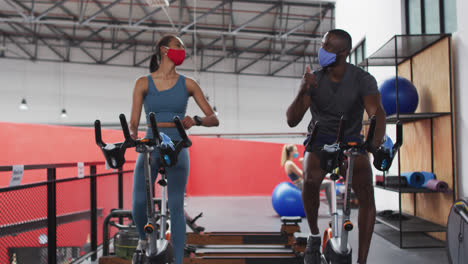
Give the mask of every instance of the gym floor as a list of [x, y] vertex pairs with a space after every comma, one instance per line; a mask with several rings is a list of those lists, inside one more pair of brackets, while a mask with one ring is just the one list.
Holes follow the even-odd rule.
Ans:
[[[206, 228], [206, 232], [227, 231], [235, 232], [238, 231], [257, 231], [274, 232], [279, 231], [281, 224], [280, 218], [276, 214], [273, 209], [271, 203], [271, 197], [264, 196], [260, 197], [188, 197], [186, 200], [186, 211], [193, 217], [203, 211], [203, 216], [196, 223]], [[416, 263], [433, 264], [438, 264], [449, 263], [445, 248], [407, 249], [401, 249], [374, 233], [368, 259], [368, 263], [375, 264], [412, 264]], [[352, 220], [356, 228], [350, 234], [350, 242], [353, 248], [353, 264], [357, 259], [358, 232], [357, 227], [357, 210], [352, 210]], [[319, 213], [319, 227], [322, 231], [328, 224], [328, 205], [322, 201]], [[310, 232], [304, 217], [300, 226], [302, 232]]]

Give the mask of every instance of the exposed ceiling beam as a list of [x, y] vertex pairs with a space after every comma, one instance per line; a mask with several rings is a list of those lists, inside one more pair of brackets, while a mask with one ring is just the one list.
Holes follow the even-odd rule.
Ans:
[[255, 16], [248, 20], [244, 23], [236, 28], [236, 29], [232, 31], [232, 33], [236, 34], [247, 26], [251, 24], [253, 22], [279, 6], [278, 4], [274, 4], [274, 5], [261, 13]]
[[258, 58], [253, 59], [253, 61], [244, 66], [240, 69], [237, 69], [239, 70], [235, 73], [240, 73], [251, 66], [264, 58], [269, 55], [271, 54], [269, 53], [267, 53], [263, 55]]
[[[145, 21], [150, 18], [157, 13], [163, 9], [164, 8], [159, 7], [155, 9], [147, 14], [142, 18], [133, 24], [132, 26], [137, 26], [144, 22]], [[177, 0], [171, 0], [170, 3], [171, 4]]]
[[112, 7], [120, 2], [122, 0], [113, 0], [115, 1], [102, 8], [93, 14], [84, 21], [79, 24], [83, 25], [86, 25], [94, 19], [101, 13], [106, 11]]
[[181, 29], [181, 32], [189, 30], [197, 21], [207, 16], [208, 15], [213, 13], [218, 9], [223, 6], [228, 2], [224, 0], [219, 4], [215, 7], [209, 10], [196, 18], [190, 23]]
[[23, 5], [19, 2], [14, 0], [5, 0], [5, 1], [10, 7], [14, 8], [19, 15], [23, 17], [24, 20], [28, 21], [29, 19], [29, 17], [24, 14], [22, 10], [19, 9], [17, 5], [19, 5], [23, 8], [29, 10]]
[[40, 41], [44, 43], [47, 47], [59, 57], [63, 60], [65, 61], [67, 60], [65, 56], [63, 55], [42, 38], [39, 38]]
[[[305, 20], [301, 23], [297, 25], [293, 28], [281, 35], [281, 38], [285, 38], [296, 31], [300, 28], [304, 26], [306, 24], [312, 21], [319, 21], [319, 25], [320, 24], [322, 16], [322, 10], [311, 17]], [[326, 7], [324, 10], [328, 10]]]
[[5, 33], [6, 38], [7, 38], [12, 42], [21, 50], [32, 60], [34, 60], [35, 59], [32, 53], [31, 53], [19, 43], [13, 38], [10, 36], [6, 34]]
[[[111, 29], [113, 28], [126, 29], [140, 30], [144, 29], [148, 31], [153, 31], [165, 33], [169, 33], [173, 32], [173, 28], [165, 26], [156, 27], [150, 26], [135, 26], [135, 24], [130, 26], [126, 24], [114, 24], [98, 22], [91, 22], [86, 25], [92, 28], [101, 28], [103, 27]], [[78, 22], [74, 21], [43, 20], [30, 22], [20, 18], [0, 18], [0, 22], [7, 22], [28, 24], [32, 23], [39, 24], [62, 25], [63, 26], [81, 26]], [[268, 33], [261, 31], [241, 31], [236, 34], [238, 36], [243, 36], [251, 38], [261, 38], [266, 37], [270, 39], [274, 39], [278, 38], [278, 36]], [[187, 33], [194, 33], [210, 35], [215, 35], [234, 36], [233, 32], [228, 32], [221, 30], [207, 29], [203, 29], [197, 28], [197, 31], [190, 29], [186, 30]], [[288, 36], [288, 39], [293, 40], [312, 40], [321, 39], [323, 36], [313, 36], [311, 37], [309, 33], [308, 36], [302, 36], [292, 35]]]
[[95, 57], [89, 52], [84, 48], [80, 46], [79, 48], [88, 56], [92, 59], [93, 59], [95, 63], [99, 64], [101, 63], [98, 58]]
[[[60, 5], [59, 8], [74, 19], [75, 21], [79, 21], [77, 23], [77, 25], [72, 25], [75, 26], [79, 26], [79, 22], [82, 20], [72, 12], [69, 9], [62, 5]], [[85, 26], [84, 28], [92, 32], [94, 32], [93, 29], [88, 26]], [[99, 35], [98, 34], [99, 38], [103, 39], [103, 37]], [[55, 25], [59, 25], [61, 24], [57, 24]], [[42, 19], [41, 21], [43, 21]]]
[[304, 57], [302, 56], [297, 56], [296, 58], [288, 62], [272, 72], [269, 74], [272, 76], [284, 69], [288, 66], [300, 59]]
[[307, 1], [299, 1], [279, 0], [275, 0], [277, 1], [271, 0], [235, 0], [236, 3], [240, 3], [261, 4], [270, 4], [273, 2], [283, 2], [285, 6], [286, 5], [290, 6], [311, 7], [317, 7], [334, 6], [335, 4], [334, 2], [330, 1], [311, 1], [313, 0]]
[[39, 20], [43, 18], [45, 16], [51, 12], [51, 11], [59, 6], [60, 6], [67, 1], [69, 0], [62, 0], [58, 2], [54, 4], [54, 5], [43, 12], [36, 17], [35, 16], [35, 20]]
[[265, 38], [264, 38], [257, 41], [246, 48], [241, 50], [242, 51], [232, 50], [227, 56], [223, 56], [213, 62], [202, 69], [202, 71], [205, 71], [214, 66], [221, 61], [227, 57], [231, 57], [234, 53], [236, 58], [237, 58], [242, 54], [245, 52], [250, 50], [265, 40], [267, 39]]
[[145, 32], [146, 32], [146, 30], [142, 30], [130, 36], [126, 39], [125, 40], [121, 40], [117, 41], [120, 43], [114, 47], [112, 48], [117, 49], [122, 45], [125, 44], [130, 41], [133, 40], [140, 35]]

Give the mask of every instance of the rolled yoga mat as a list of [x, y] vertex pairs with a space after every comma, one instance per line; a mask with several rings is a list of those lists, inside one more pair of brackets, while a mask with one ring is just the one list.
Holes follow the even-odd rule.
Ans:
[[424, 171], [421, 171], [422, 175], [423, 174], [425, 181], [422, 187], [426, 187], [424, 188], [428, 187], [426, 185], [429, 180], [435, 179], [435, 175], [433, 173]]
[[412, 187], [419, 188], [425, 187], [425, 185], [430, 179], [434, 179], [434, 174], [429, 172], [423, 172], [405, 172], [401, 174], [402, 176], [407, 178], [408, 184], [408, 185]]
[[443, 193], [449, 192], [448, 184], [446, 182], [433, 179], [431, 179], [425, 184], [426, 186], [426, 188], [434, 191], [441, 192], [445, 192]]
[[402, 175], [400, 176], [406, 177], [408, 184], [410, 187], [414, 187], [418, 188], [422, 187], [425, 182], [424, 177], [424, 175], [420, 172], [405, 172], [400, 174]]

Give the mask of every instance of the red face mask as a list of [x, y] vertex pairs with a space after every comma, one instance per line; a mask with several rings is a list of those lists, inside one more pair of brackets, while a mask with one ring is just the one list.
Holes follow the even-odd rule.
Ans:
[[173, 49], [166, 47], [168, 50], [167, 55], [170, 60], [177, 66], [182, 64], [185, 58], [185, 49]]

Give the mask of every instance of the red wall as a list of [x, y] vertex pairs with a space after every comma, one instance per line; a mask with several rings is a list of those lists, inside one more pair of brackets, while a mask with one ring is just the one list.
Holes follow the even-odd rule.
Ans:
[[[247, 141], [215, 138], [191, 137], [193, 145], [190, 149], [191, 166], [189, 180], [187, 187], [187, 194], [195, 196], [216, 196], [220, 195], [229, 196], [269, 195], [277, 184], [288, 179], [280, 165], [280, 157], [283, 144]], [[0, 165], [61, 163], [85, 161], [103, 161], [104, 157], [94, 141], [94, 129], [62, 126], [4, 123], [0, 123], [0, 150]], [[26, 171], [21, 184], [46, 180], [45, 170], [38, 171]], [[123, 141], [122, 132], [117, 130], [102, 130], [104, 142], [116, 142]], [[69, 169], [58, 169], [57, 178], [75, 177], [78, 173], [76, 168]], [[0, 176], [0, 186], [8, 186], [12, 172], [2, 172]], [[132, 149], [126, 151], [126, 160], [135, 160], [138, 154]], [[128, 164], [125, 169], [133, 169], [134, 164]], [[302, 153], [304, 147], [298, 146], [299, 152]], [[105, 172], [102, 167], [97, 172]], [[90, 173], [87, 168], [86, 174]]]
[[[189, 181], [187, 187], [187, 194], [194, 196], [233, 196], [270, 195], [277, 184], [288, 179], [280, 165], [280, 157], [283, 144], [269, 143], [213, 138], [191, 137], [194, 145], [189, 149], [191, 162]], [[94, 141], [94, 129], [58, 126], [4, 123], [0, 123], [0, 166], [22, 164], [26, 165], [35, 164], [70, 163], [97, 161], [104, 161], [104, 157]], [[0, 226], [15, 223], [43, 218], [47, 216], [47, 204], [45, 186], [9, 192], [0, 192]], [[89, 209], [89, 179], [57, 183], [57, 216]], [[98, 177], [98, 208], [103, 210], [102, 216], [98, 218], [98, 244], [102, 243], [102, 226], [104, 218], [112, 208], [117, 208], [117, 180], [115, 176]], [[81, 246], [86, 243], [86, 239], [89, 233], [89, 220], [80, 221], [58, 226], [57, 246]], [[8, 247], [41, 247], [37, 238], [40, 234], [45, 233], [45, 229], [21, 233], [15, 236], [7, 236], [0, 238], [0, 264], [8, 260]], [[25, 171], [21, 184], [46, 181], [47, 177], [46, 169]], [[132, 174], [124, 174], [124, 208], [131, 209], [131, 196]], [[124, 139], [120, 130], [102, 130], [104, 142], [118, 142]], [[77, 177], [77, 167], [57, 169], [57, 179]], [[0, 188], [8, 186], [12, 172], [0, 172]], [[135, 160], [138, 154], [132, 149], [126, 151], [126, 160]], [[133, 170], [134, 163], [126, 164], [124, 170]], [[102, 166], [98, 166], [98, 173], [109, 172]], [[298, 146], [301, 154], [304, 147]], [[89, 175], [89, 166], [84, 173]]]
[[[187, 193], [192, 195], [205, 196], [232, 196], [271, 195], [274, 188], [280, 182], [289, 180], [280, 164], [281, 151], [284, 144], [258, 142], [226, 139], [212, 138], [193, 137], [193, 145], [190, 152], [191, 165], [189, 182], [187, 188]], [[302, 152], [302, 146], [298, 146], [300, 152]]]

